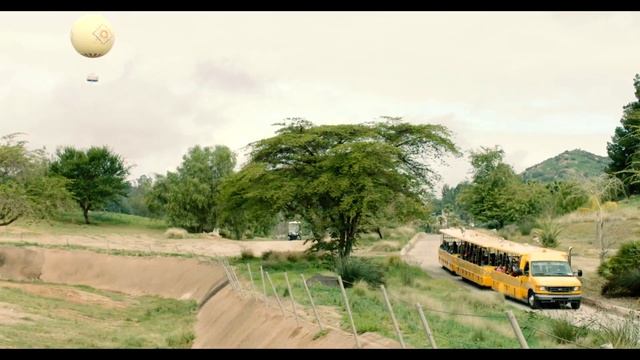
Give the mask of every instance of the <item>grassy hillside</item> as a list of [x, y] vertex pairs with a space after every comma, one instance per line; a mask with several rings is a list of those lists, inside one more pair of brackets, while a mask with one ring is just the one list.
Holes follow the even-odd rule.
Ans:
[[20, 282], [0, 281], [0, 348], [7, 348], [164, 348], [189, 348], [194, 338], [193, 328], [196, 320], [196, 301], [183, 301], [152, 296], [134, 296], [113, 292], [94, 289], [86, 286], [73, 286], [33, 282], [24, 283]]
[[588, 178], [598, 176], [604, 171], [610, 160], [605, 157], [599, 156], [583, 150], [577, 149], [576, 150], [566, 151], [552, 158], [548, 159], [525, 170], [522, 175], [525, 180], [534, 180], [544, 182], [549, 182], [557, 180], [569, 180], [573, 178], [580, 178], [584, 177]]

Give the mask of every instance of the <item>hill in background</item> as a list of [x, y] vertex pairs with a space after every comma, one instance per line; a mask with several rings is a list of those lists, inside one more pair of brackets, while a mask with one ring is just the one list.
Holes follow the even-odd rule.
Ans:
[[569, 180], [573, 178], [583, 178], [581, 177], [591, 178], [602, 174], [610, 161], [609, 157], [604, 157], [579, 149], [566, 151], [558, 155], [526, 169], [522, 174], [523, 180], [534, 180], [542, 182], [550, 182], [558, 180]]

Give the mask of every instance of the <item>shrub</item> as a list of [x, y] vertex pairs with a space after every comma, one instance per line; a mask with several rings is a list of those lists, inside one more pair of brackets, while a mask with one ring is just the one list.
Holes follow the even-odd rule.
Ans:
[[164, 234], [167, 238], [172, 239], [183, 239], [187, 237], [188, 233], [185, 229], [179, 228], [170, 228], [166, 230]]
[[255, 257], [253, 251], [249, 249], [243, 249], [241, 252], [241, 259], [243, 260], [247, 260], [254, 259]]
[[195, 339], [195, 335], [191, 331], [185, 332], [178, 334], [174, 334], [167, 337], [166, 340], [167, 346], [171, 348], [188, 348], [192, 344]]
[[565, 320], [555, 320], [551, 322], [552, 331], [553, 335], [557, 337], [556, 341], [559, 343], [575, 342], [577, 338], [587, 335], [587, 330], [582, 327], [578, 327]]
[[539, 237], [541, 244], [545, 247], [551, 248], [559, 246], [558, 238], [563, 229], [560, 225], [549, 218], [548, 218], [539, 222], [539, 227], [533, 230], [533, 234]]
[[532, 231], [535, 226], [535, 222], [531, 219], [524, 219], [518, 224], [518, 228], [521, 234], [521, 235], [526, 236], [530, 235]]
[[603, 294], [611, 296], [640, 296], [640, 241], [634, 241], [622, 245], [616, 254], [601, 265], [598, 269], [599, 274], [608, 280], [601, 290]]
[[366, 259], [354, 257], [349, 257], [347, 258], [336, 258], [334, 266], [336, 273], [342, 277], [345, 287], [350, 287], [359, 280], [365, 281], [372, 286], [377, 286], [385, 283], [384, 275], [380, 268], [370, 261]]

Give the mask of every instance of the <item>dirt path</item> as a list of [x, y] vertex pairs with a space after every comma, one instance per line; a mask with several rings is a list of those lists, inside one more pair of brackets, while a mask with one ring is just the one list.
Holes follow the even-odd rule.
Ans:
[[[403, 259], [409, 263], [419, 266], [432, 276], [438, 278], [449, 277], [457, 279], [464, 286], [470, 291], [477, 292], [486, 292], [494, 290], [480, 288], [458, 276], [454, 275], [442, 268], [438, 261], [437, 251], [441, 241], [441, 236], [434, 234], [418, 233], [409, 243], [403, 253]], [[609, 324], [613, 321], [623, 321], [624, 317], [617, 315], [589, 305], [583, 304], [579, 310], [563, 309], [552, 309], [532, 310], [525, 304], [512, 300], [507, 300], [510, 305], [516, 308], [527, 311], [531, 311], [551, 317], [566, 320], [576, 325], [583, 325], [595, 328], [603, 324]]]
[[149, 236], [144, 234], [126, 235], [113, 234], [91, 235], [37, 235], [23, 236], [7, 233], [0, 237], [0, 241], [11, 242], [32, 242], [44, 244], [67, 245], [71, 246], [76, 245], [109, 249], [131, 250], [142, 251], [172, 253], [193, 253], [208, 256], [239, 256], [244, 251], [250, 251], [255, 256], [260, 256], [266, 251], [285, 252], [300, 252], [306, 250], [311, 244], [305, 244], [301, 241], [279, 241], [275, 240], [255, 241], [239, 241], [226, 239], [212, 235], [203, 238], [169, 239]]

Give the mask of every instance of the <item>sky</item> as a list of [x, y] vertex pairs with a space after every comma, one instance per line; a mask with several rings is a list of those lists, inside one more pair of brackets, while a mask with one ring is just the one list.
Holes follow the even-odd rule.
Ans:
[[[240, 165], [245, 161], [247, 144], [274, 135], [274, 124], [290, 117], [303, 117], [317, 124], [364, 123], [385, 116], [399, 116], [414, 124], [441, 124], [452, 130], [454, 142], [464, 151], [499, 145], [506, 151], [506, 160], [517, 172], [564, 151], [579, 148], [606, 157], [606, 145], [619, 123], [624, 105], [634, 100], [633, 78], [640, 70], [640, 12], [102, 12], [112, 25], [116, 43], [108, 54], [94, 60], [79, 55], [70, 44], [70, 30], [74, 21], [86, 12], [1, 12], [0, 17], [0, 135], [22, 132], [32, 148], [45, 147], [50, 152], [66, 144], [81, 148], [106, 145], [132, 165], [130, 178], [175, 170], [190, 147], [225, 145], [237, 152]], [[444, 183], [453, 185], [469, 177], [469, 157], [448, 158], [445, 165], [434, 163]], [[85, 82], [90, 72], [99, 75], [99, 83]]]

